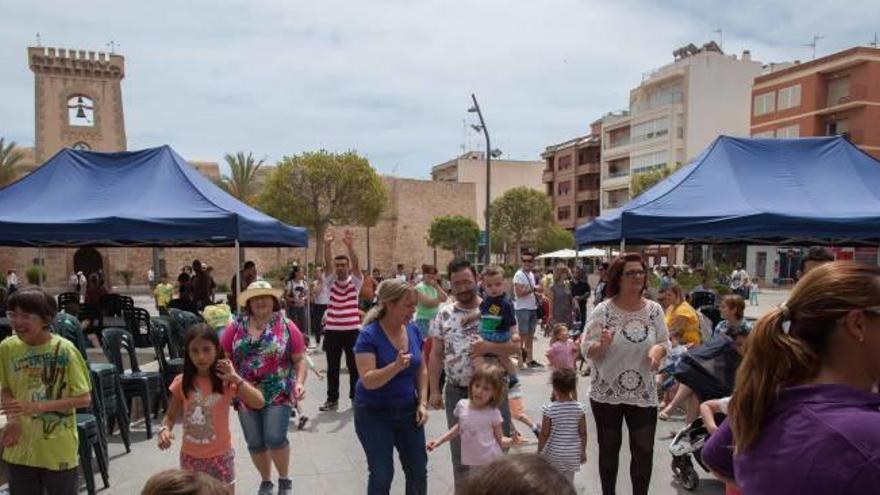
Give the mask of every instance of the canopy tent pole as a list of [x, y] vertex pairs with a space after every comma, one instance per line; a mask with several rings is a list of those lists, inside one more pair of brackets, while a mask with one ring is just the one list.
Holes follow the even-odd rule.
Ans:
[[308, 246], [304, 250], [304, 257], [305, 273], [304, 278], [307, 288], [306, 292], [307, 296], [306, 305], [306, 312], [304, 324], [308, 327], [306, 333], [308, 336], [308, 340], [310, 345], [314, 336], [311, 317], [313, 295], [311, 292], [312, 283], [311, 283], [308, 259]]
[[625, 252], [626, 242], [625, 238], [621, 238], [619, 249], [621, 255]]
[[239, 301], [241, 281], [241, 270], [240, 247], [239, 240], [236, 238], [234, 242], [235, 253], [234, 258], [235, 267], [234, 268], [235, 282], [233, 290], [235, 294], [236, 307], [230, 309], [237, 314], [240, 306]]

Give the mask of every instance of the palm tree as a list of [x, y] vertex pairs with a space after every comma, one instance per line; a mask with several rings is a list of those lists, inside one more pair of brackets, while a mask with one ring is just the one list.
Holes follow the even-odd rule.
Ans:
[[0, 138], [0, 187], [4, 186], [17, 178], [19, 171], [17, 164], [23, 157], [23, 153], [15, 149], [17, 144], [12, 140], [5, 146], [5, 138]]
[[224, 158], [230, 168], [230, 175], [221, 177], [219, 185], [230, 194], [241, 201], [251, 204], [255, 196], [256, 185], [256, 175], [259, 168], [264, 164], [265, 159], [255, 161], [252, 153], [237, 152], [235, 155], [231, 154], [226, 154]]

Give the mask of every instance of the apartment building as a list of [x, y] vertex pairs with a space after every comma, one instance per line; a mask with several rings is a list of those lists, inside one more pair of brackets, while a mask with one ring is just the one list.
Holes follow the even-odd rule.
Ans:
[[545, 164], [542, 179], [554, 210], [554, 217], [561, 227], [572, 230], [577, 226], [589, 221], [598, 216], [600, 210], [599, 203], [601, 155], [601, 127], [602, 123], [601, 119], [592, 123], [590, 134], [574, 138], [559, 144], [548, 146], [541, 156]]
[[645, 73], [640, 84], [631, 90], [628, 110], [606, 114], [602, 122], [600, 210], [603, 214], [618, 208], [630, 200], [630, 181], [635, 174], [668, 166], [679, 166], [695, 157], [719, 135], [748, 136], [750, 127], [749, 113], [752, 81], [761, 73], [762, 63], [752, 60], [749, 51], [743, 51], [742, 57], [724, 54], [715, 42], [709, 42], [699, 48], [691, 44], [674, 51], [672, 63]]
[[856, 145], [871, 155], [880, 158], [880, 71], [880, 48], [855, 47], [804, 63], [797, 63], [787, 68], [756, 77], [752, 91], [751, 118], [751, 137], [791, 138], [812, 136], [845, 135]]

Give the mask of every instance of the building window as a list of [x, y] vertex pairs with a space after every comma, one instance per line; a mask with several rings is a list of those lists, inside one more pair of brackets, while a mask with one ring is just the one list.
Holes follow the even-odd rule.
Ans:
[[776, 129], [776, 137], [779, 138], [789, 139], [790, 138], [796, 138], [800, 137], [800, 128], [798, 124], [794, 125]]
[[559, 196], [565, 196], [569, 195], [571, 186], [571, 180], [558, 183], [557, 194]]
[[833, 106], [845, 103], [849, 101], [850, 91], [850, 80], [848, 76], [831, 80], [828, 84], [828, 89], [827, 106]]
[[567, 220], [570, 218], [571, 214], [571, 207], [569, 206], [562, 206], [558, 208], [557, 213], [557, 219], [561, 221], [563, 220]]
[[781, 111], [786, 109], [798, 107], [801, 103], [801, 85], [800, 84], [780, 89], [778, 92], [778, 98], [777, 109]]
[[572, 155], [566, 155], [559, 158], [558, 163], [558, 171], [565, 170], [571, 168], [572, 162]]
[[598, 175], [582, 175], [577, 178], [577, 191], [584, 191], [592, 189], [598, 189]]
[[775, 104], [776, 92], [770, 92], [754, 96], [754, 109], [753, 114], [756, 116], [764, 115], [775, 111]]
[[94, 104], [93, 100], [83, 95], [77, 95], [68, 99], [67, 105], [68, 113], [68, 123], [70, 126], [89, 127], [94, 126]]
[[668, 135], [669, 131], [669, 117], [662, 117], [650, 121], [634, 125], [631, 132], [632, 136], [632, 142], [639, 142]]
[[555, 161], [553, 156], [551, 156], [547, 158], [547, 170], [549, 171], [553, 171], [554, 169], [554, 161]]
[[587, 203], [589, 202], [582, 202], [577, 204], [577, 218], [592, 217], [598, 216], [597, 205], [598, 207], [598, 202]]
[[839, 135], [843, 135], [848, 133], [848, 126], [846, 120], [840, 120], [836, 121], [826, 122], [826, 135], [830, 136]]
[[71, 148], [78, 151], [91, 151], [91, 147], [86, 143], [81, 141], [72, 145]]
[[632, 157], [632, 163], [631, 168], [636, 172], [644, 172], [665, 167], [668, 162], [668, 152], [664, 150], [664, 151], [655, 152]]
[[607, 178], [612, 178], [623, 177], [629, 175], [629, 158], [624, 158], [608, 162], [608, 171]]
[[774, 131], [772, 130], [768, 130], [770, 131], [766, 131], [755, 133], [754, 133], [750, 136], [753, 138], [774, 138]]

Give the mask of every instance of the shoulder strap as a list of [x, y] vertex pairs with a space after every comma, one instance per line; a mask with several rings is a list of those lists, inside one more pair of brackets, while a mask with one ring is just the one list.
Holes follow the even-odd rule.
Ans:
[[528, 273], [524, 271], [522, 271], [526, 278], [530, 288], [531, 289], [534, 300], [535, 300], [536, 306], [540, 307], [541, 306], [541, 302], [538, 298], [537, 293], [535, 293], [534, 289], [534, 285], [532, 284], [532, 280]]

